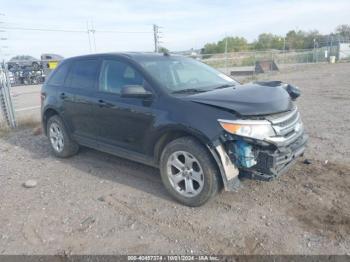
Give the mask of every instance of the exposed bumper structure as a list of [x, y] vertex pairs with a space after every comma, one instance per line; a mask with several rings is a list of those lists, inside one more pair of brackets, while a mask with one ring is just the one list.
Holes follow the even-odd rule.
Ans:
[[241, 175], [249, 178], [263, 180], [267, 181], [271, 180], [284, 173], [297, 159], [299, 157], [303, 155], [305, 150], [308, 137], [305, 133], [299, 136], [297, 140], [290, 144], [272, 149], [269, 147], [257, 149], [257, 164], [250, 168], [241, 168]]
[[[229, 184], [231, 176], [226, 169], [233, 165], [235, 170], [239, 169], [239, 176], [247, 177], [253, 179], [268, 181], [273, 179], [282, 174], [304, 153], [308, 138], [304, 131], [299, 113], [296, 109], [291, 112], [275, 116], [269, 116], [265, 119], [270, 121], [272, 126], [275, 131], [276, 135], [267, 138], [263, 140], [252, 139], [252, 138], [238, 136], [225, 133], [221, 140], [223, 146], [226, 154], [220, 153], [221, 163], [227, 168], [221, 173], [228, 174], [225, 178]], [[227, 156], [228, 156], [231, 163], [227, 164]], [[230, 190], [230, 188], [225, 186], [226, 190]], [[215, 150], [218, 151], [218, 145]]]

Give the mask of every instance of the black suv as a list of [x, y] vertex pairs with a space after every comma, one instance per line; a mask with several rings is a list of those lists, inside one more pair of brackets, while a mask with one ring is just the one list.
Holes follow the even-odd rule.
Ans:
[[113, 53], [82, 56], [63, 60], [46, 81], [42, 89], [42, 121], [45, 132], [55, 155], [59, 157], [68, 157], [78, 153], [79, 144], [159, 168], [164, 185], [173, 197], [184, 204], [191, 206], [198, 206], [204, 203], [222, 188], [226, 190], [235, 190], [239, 184], [239, 178], [246, 177], [264, 180], [269, 180], [281, 174], [295, 159], [303, 154], [307, 140], [298, 110], [293, 102], [300, 94], [298, 88], [278, 81], [268, 82], [258, 82], [241, 85], [229, 77], [194, 59], [175, 55], [142, 53]]

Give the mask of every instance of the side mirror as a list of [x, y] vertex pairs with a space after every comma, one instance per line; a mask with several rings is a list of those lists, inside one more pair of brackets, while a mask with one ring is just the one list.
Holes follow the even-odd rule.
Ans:
[[130, 98], [147, 98], [152, 96], [152, 94], [151, 92], [146, 90], [143, 86], [139, 85], [125, 85], [121, 90], [121, 97]]
[[301, 94], [301, 92], [299, 88], [295, 86], [288, 84], [288, 87], [287, 85], [286, 90], [290, 96], [292, 100], [296, 100]]

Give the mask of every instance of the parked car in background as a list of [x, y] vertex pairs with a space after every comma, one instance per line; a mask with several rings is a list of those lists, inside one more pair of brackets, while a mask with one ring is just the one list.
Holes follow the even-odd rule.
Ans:
[[38, 70], [41, 68], [41, 64], [40, 60], [28, 55], [20, 55], [12, 58], [7, 62], [8, 69], [11, 71], [15, 71], [23, 69], [29, 68], [33, 70]]
[[59, 157], [68, 157], [77, 153], [80, 145], [86, 146], [159, 168], [164, 186], [175, 199], [188, 206], [198, 206], [203, 204], [223, 188], [230, 190], [236, 190], [240, 176], [263, 180], [270, 180], [281, 174], [304, 153], [307, 139], [298, 109], [293, 102], [300, 94], [299, 88], [277, 81], [241, 84], [211, 67], [191, 58], [166, 54], [131, 53], [97, 54], [66, 59], [55, 69], [43, 86], [41, 92], [43, 129], [48, 137], [53, 153]]
[[54, 65], [54, 63], [58, 63], [56, 65], [62, 60], [65, 58], [60, 55], [56, 54], [42, 54], [41, 57], [41, 62], [43, 66], [43, 67], [47, 67], [53, 69], [55, 68], [51, 68], [51, 64]]
[[61, 56], [57, 54], [42, 54], [41, 57], [41, 62], [44, 74], [44, 76], [48, 76], [57, 66], [64, 58]]

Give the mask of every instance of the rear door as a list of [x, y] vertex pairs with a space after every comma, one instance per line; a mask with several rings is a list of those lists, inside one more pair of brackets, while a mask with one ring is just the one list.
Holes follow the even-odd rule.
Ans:
[[59, 94], [60, 98], [64, 100], [68, 99], [69, 102], [66, 101], [64, 111], [65, 117], [68, 121], [70, 130], [78, 140], [89, 139], [95, 139], [98, 134], [98, 130], [96, 120], [92, 113], [92, 104], [94, 101], [94, 96], [97, 86], [97, 79], [100, 61], [94, 58], [88, 58], [86, 59], [76, 60], [72, 62], [68, 76], [66, 80], [65, 90]]
[[[42, 92], [43, 94], [42, 98], [48, 98], [42, 101], [42, 112], [44, 112], [47, 106], [51, 107], [52, 106], [59, 111], [61, 116], [62, 116], [64, 121], [67, 122], [65, 116], [64, 109], [71, 103], [73, 103], [73, 96], [66, 92], [65, 80], [69, 71], [70, 63], [68, 62], [64, 62], [57, 67], [49, 76], [47, 80], [43, 86]], [[62, 99], [61, 94], [65, 92], [65, 99]]]

